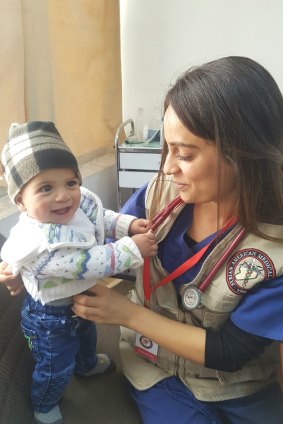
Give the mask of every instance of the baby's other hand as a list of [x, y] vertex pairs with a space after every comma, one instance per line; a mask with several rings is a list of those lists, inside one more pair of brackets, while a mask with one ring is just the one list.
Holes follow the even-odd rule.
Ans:
[[156, 242], [154, 233], [151, 231], [146, 232], [148, 233], [142, 234], [137, 234], [132, 237], [132, 239], [136, 244], [140, 251], [142, 257], [153, 256], [157, 255], [158, 246]]
[[147, 232], [150, 228], [150, 223], [151, 221], [147, 219], [135, 219], [130, 225], [129, 229], [129, 233], [130, 235], [143, 234]]
[[1, 261], [0, 266], [0, 283], [4, 283], [12, 296], [15, 296], [19, 294], [23, 291], [24, 287], [20, 273], [16, 276], [12, 274], [10, 266], [6, 263]]
[[[5, 281], [6, 277], [3, 276], [10, 276], [12, 275], [11, 268], [9, 264], [3, 261], [0, 264], [0, 275], [2, 275]], [[1, 282], [5, 282], [1, 280], [1, 277], [0, 280]]]

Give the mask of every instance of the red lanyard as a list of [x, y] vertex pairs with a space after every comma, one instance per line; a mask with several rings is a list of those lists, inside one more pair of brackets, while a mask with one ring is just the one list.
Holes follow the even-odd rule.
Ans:
[[145, 299], [149, 302], [151, 295], [155, 289], [161, 286], [166, 284], [172, 280], [183, 274], [186, 271], [193, 267], [202, 257], [211, 244], [215, 240], [213, 239], [205, 246], [198, 252], [182, 264], [171, 273], [168, 275], [152, 288], [150, 281], [150, 258], [148, 257], [144, 258], [143, 282]]
[[[150, 276], [150, 258], [148, 257], [144, 258], [143, 283], [145, 300], [149, 303], [151, 295], [155, 289], [165, 284], [178, 277], [193, 267], [203, 256], [207, 250], [219, 235], [223, 233], [232, 225], [237, 222], [233, 219], [228, 222], [223, 229], [217, 232], [214, 238], [198, 252], [182, 264], [153, 287], [151, 287]], [[210, 283], [213, 277], [231, 251], [239, 241], [239, 234], [231, 244], [214, 268], [204, 281], [199, 285], [198, 289], [203, 293]], [[182, 201], [179, 196], [173, 201], [152, 220], [153, 224], [152, 229], [155, 230], [167, 216], [169, 216], [175, 207], [182, 203]], [[240, 233], [240, 238], [242, 238], [244, 233], [243, 228]]]

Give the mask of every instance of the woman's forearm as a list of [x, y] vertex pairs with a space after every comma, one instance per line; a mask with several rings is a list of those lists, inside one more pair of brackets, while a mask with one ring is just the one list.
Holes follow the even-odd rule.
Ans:
[[191, 326], [187, 324], [181, 323], [160, 315], [144, 307], [134, 304], [133, 305], [135, 310], [126, 326], [144, 335], [159, 345], [180, 356], [186, 359], [194, 362], [203, 365], [205, 361], [205, 351], [206, 331], [200, 328]]
[[74, 297], [73, 311], [83, 318], [99, 323], [121, 325], [144, 335], [159, 345], [184, 358], [200, 364], [204, 364], [205, 353], [206, 331], [203, 329], [191, 326], [168, 318], [160, 315], [142, 306], [135, 304], [126, 297], [115, 291], [98, 284], [88, 291], [94, 296], [78, 295]]

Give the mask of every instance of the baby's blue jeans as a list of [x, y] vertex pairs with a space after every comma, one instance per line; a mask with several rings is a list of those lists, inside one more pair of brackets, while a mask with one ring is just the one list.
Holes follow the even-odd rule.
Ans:
[[35, 411], [46, 413], [58, 404], [65, 388], [69, 382], [73, 374], [82, 375], [94, 368], [97, 362], [96, 349], [96, 328], [94, 324], [79, 317], [75, 317], [70, 305], [64, 306], [43, 305], [39, 302], [34, 301], [28, 294], [22, 307], [22, 325], [23, 331], [35, 360], [35, 368], [33, 374], [31, 393], [32, 406]]

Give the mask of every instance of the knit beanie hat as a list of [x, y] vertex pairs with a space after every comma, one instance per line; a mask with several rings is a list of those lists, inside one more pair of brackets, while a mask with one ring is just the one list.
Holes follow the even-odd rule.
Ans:
[[81, 184], [81, 177], [76, 158], [63, 140], [53, 122], [32, 121], [21, 125], [16, 123], [12, 123], [9, 130], [8, 139], [3, 148], [1, 159], [5, 177], [8, 187], [8, 194], [13, 203], [15, 203], [15, 198], [25, 184], [42, 171], [57, 168], [69, 168], [74, 170]]

